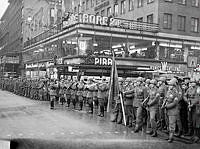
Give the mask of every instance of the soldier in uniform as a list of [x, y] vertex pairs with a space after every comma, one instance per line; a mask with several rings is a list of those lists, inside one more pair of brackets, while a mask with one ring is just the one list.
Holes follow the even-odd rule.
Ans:
[[77, 92], [79, 107], [80, 109], [78, 110], [82, 110], [83, 108], [83, 92], [85, 85], [83, 78], [81, 78], [77, 85]]
[[[114, 99], [115, 101], [115, 106], [113, 112], [113, 116], [111, 118], [111, 122], [117, 122], [117, 124], [121, 124], [122, 122], [123, 116], [121, 103], [120, 98], [120, 96], [119, 96]], [[119, 90], [122, 94], [124, 91], [123, 80], [119, 80]]]
[[38, 82], [39, 84], [38, 85], [39, 99], [40, 100], [42, 101], [43, 99], [44, 89], [43, 91], [44, 85], [44, 83], [42, 79]]
[[64, 87], [65, 95], [65, 99], [67, 102], [67, 107], [70, 107], [71, 97], [71, 88], [72, 82], [70, 77], [69, 76], [65, 82], [65, 89]]
[[157, 137], [157, 129], [156, 116], [158, 112], [159, 98], [160, 95], [157, 89], [157, 81], [154, 79], [153, 78], [150, 82], [149, 89], [149, 93], [147, 105], [150, 116], [150, 122], [152, 130], [150, 133], [152, 137]]
[[160, 130], [167, 129], [167, 119], [166, 115], [167, 116], [164, 109], [161, 108], [162, 105], [165, 97], [166, 97], [167, 90], [166, 79], [165, 77], [160, 77], [158, 80], [158, 92], [160, 96], [159, 97], [158, 115], [158, 121], [157, 123], [158, 127]]
[[78, 82], [77, 78], [74, 78], [73, 82], [71, 86], [71, 98], [74, 110], [76, 108], [76, 104], [78, 100], [77, 97], [77, 86]]
[[56, 98], [57, 93], [56, 92], [56, 88], [57, 88], [56, 84], [52, 79], [49, 86], [50, 103], [50, 109], [54, 109], [54, 106]]
[[169, 137], [168, 141], [169, 143], [173, 142], [173, 137], [175, 132], [177, 117], [178, 113], [178, 109], [179, 95], [177, 89], [176, 90], [177, 79], [174, 78], [172, 79], [168, 82], [168, 89], [165, 100], [163, 103], [162, 108], [165, 108], [166, 109], [169, 122], [168, 126], [169, 130]]
[[97, 88], [98, 90], [97, 95], [99, 106], [99, 112], [98, 116], [103, 117], [104, 117], [104, 107], [106, 100], [105, 102], [106, 98], [106, 93], [108, 89], [107, 83], [104, 81], [106, 81], [104, 77], [102, 77], [102, 81], [101, 82], [97, 84]]
[[88, 113], [94, 114], [93, 113], [93, 92], [95, 88], [96, 84], [95, 85], [92, 78], [89, 78], [89, 81], [86, 87], [87, 91], [86, 99], [87, 101], [86, 100], [87, 106], [89, 109], [88, 108]]
[[133, 125], [133, 121], [134, 121], [136, 116], [134, 115], [133, 108], [133, 103], [135, 91], [135, 89], [132, 83], [130, 82], [132, 81], [130, 81], [125, 88], [125, 92], [123, 93], [124, 99], [125, 110], [126, 116], [127, 125], [128, 127], [132, 127]]
[[64, 89], [65, 87], [64, 80], [63, 78], [60, 82], [59, 89], [59, 100], [60, 104], [64, 105], [65, 101], [65, 93]]
[[136, 133], [139, 132], [139, 131], [142, 127], [144, 123], [144, 120], [146, 116], [145, 113], [146, 115], [146, 110], [143, 106], [142, 103], [147, 97], [147, 91], [142, 84], [143, 79], [140, 77], [138, 77], [137, 80], [137, 85], [135, 89], [135, 100], [133, 100], [133, 105], [134, 113], [136, 113], [136, 124], [134, 132]]
[[198, 87], [197, 86], [195, 81], [191, 81], [190, 83], [190, 87], [188, 89], [185, 94], [185, 101], [187, 101], [188, 105], [188, 124], [189, 122], [188, 126], [189, 128], [188, 135], [192, 135], [193, 133], [192, 141], [196, 142], [195, 143], [199, 141], [198, 132], [199, 127], [200, 129], [200, 112], [199, 105], [200, 99], [199, 101], [200, 97], [199, 99], [200, 92], [200, 88]]

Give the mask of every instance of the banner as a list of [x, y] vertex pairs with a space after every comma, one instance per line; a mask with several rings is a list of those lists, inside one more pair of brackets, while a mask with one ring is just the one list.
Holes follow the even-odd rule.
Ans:
[[110, 82], [109, 91], [108, 104], [107, 108], [107, 112], [110, 112], [112, 109], [112, 104], [115, 99], [116, 101], [118, 97], [119, 99], [119, 89], [118, 76], [116, 64], [115, 59], [114, 53], [113, 55], [112, 64], [111, 73]]

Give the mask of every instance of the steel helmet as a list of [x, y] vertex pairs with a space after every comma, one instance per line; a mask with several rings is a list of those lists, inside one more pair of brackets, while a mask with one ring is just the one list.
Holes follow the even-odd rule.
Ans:
[[150, 79], [146, 79], [145, 83], [146, 81], [147, 85], [148, 83], [149, 85], [151, 80]]
[[143, 78], [142, 77], [138, 77], [137, 80], [137, 82], [142, 82], [143, 80]]
[[157, 83], [158, 82], [154, 79], [152, 79], [151, 81], [150, 79], [150, 84], [152, 84], [156, 85]]
[[173, 78], [167, 83], [170, 85], [177, 85], [175, 84], [179, 81], [175, 78]]
[[165, 82], [166, 80], [166, 78], [165, 77], [161, 77], [160, 76], [159, 81]]

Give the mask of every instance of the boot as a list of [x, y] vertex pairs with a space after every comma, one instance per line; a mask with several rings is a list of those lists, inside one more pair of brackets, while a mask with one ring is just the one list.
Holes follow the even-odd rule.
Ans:
[[177, 134], [174, 135], [177, 137], [181, 137], [182, 133], [183, 134], [181, 130], [179, 130]]
[[187, 136], [192, 136], [192, 129], [190, 127], [187, 134], [184, 135]]
[[172, 143], [173, 141], [173, 133], [171, 131], [169, 135], [168, 143]]
[[153, 135], [152, 133], [151, 137], [157, 137], [157, 131], [153, 131]]

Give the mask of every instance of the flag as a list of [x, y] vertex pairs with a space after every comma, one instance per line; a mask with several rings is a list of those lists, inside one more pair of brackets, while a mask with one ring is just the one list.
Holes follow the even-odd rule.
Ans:
[[113, 51], [112, 65], [111, 72], [110, 82], [109, 85], [110, 85], [109, 88], [109, 94], [108, 99], [107, 112], [109, 112], [113, 109], [112, 108], [113, 101], [117, 99], [118, 97], [119, 99], [119, 89], [118, 74], [116, 64], [114, 53]]

